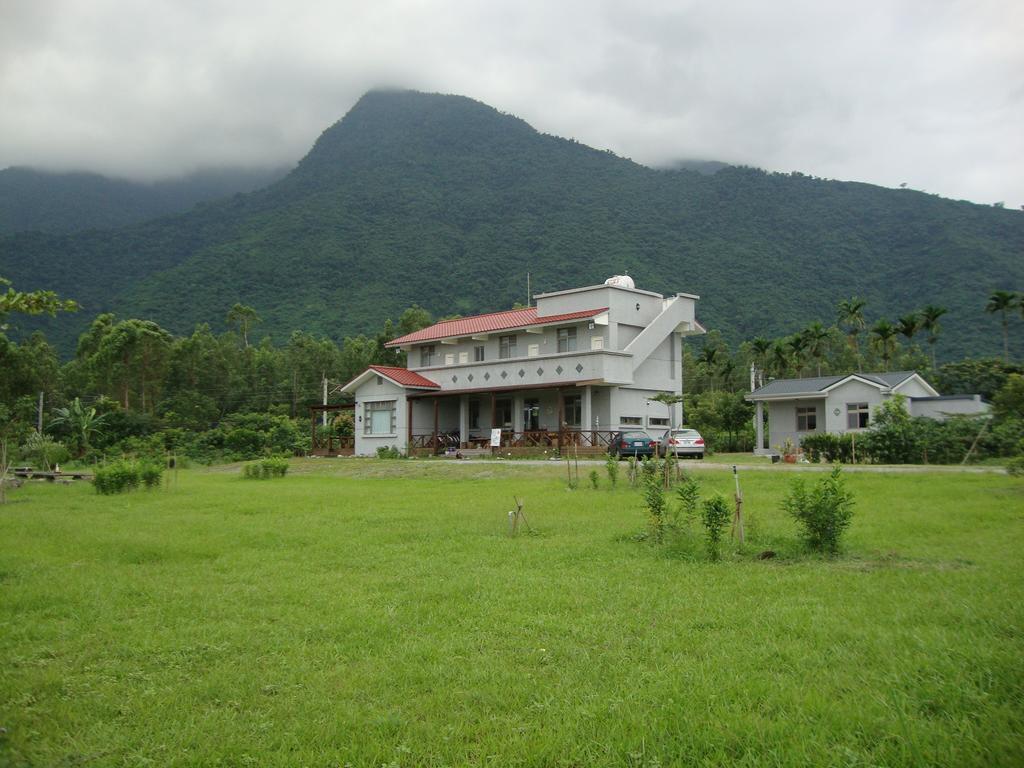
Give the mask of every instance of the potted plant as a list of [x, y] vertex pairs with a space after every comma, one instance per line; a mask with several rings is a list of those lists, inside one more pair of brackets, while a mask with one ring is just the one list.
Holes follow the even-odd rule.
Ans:
[[796, 447], [791, 439], [787, 437], [783, 443], [782, 450], [783, 460], [787, 463], [797, 463], [797, 454], [798, 452]]

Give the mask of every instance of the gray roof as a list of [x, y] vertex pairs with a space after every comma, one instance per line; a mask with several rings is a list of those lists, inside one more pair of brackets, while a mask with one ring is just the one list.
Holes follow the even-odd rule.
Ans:
[[824, 390], [841, 381], [853, 375], [876, 383], [889, 388], [896, 386], [914, 374], [914, 370], [895, 372], [861, 373], [834, 376], [793, 379], [781, 379], [773, 380], [751, 393], [750, 398], [775, 397], [782, 397], [804, 395], [812, 396], [821, 394]]

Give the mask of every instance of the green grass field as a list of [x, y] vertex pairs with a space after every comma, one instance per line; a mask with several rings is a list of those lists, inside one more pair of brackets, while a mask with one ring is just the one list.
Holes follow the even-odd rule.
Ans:
[[[844, 556], [832, 562], [797, 554], [795, 525], [778, 510], [792, 474], [761, 471], [742, 476], [752, 542], [747, 551], [710, 564], [683, 547], [657, 547], [631, 538], [645, 526], [639, 491], [627, 487], [567, 490], [562, 467], [402, 461], [305, 460], [281, 480], [242, 481], [237, 467], [184, 470], [170, 489], [100, 498], [86, 485], [25, 487], [0, 513], [0, 766], [330, 766], [1007, 765], [1024, 765], [1024, 482], [1000, 475], [849, 475], [858, 506]], [[526, 498], [525, 511], [539, 535], [506, 536], [513, 494]], [[730, 473], [696, 468], [704, 488], [732, 492]], [[781, 555], [763, 562], [754, 555], [767, 547]]]

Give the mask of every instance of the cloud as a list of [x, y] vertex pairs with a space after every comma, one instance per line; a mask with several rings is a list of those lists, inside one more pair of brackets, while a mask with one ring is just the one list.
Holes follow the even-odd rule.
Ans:
[[903, 182], [914, 188], [984, 202], [1024, 203], [1024, 45], [1024, 6], [992, 0], [965, 2], [907, 0], [864, 4], [779, 0], [772, 2], [492, 2], [401, 0], [308, 3], [74, 0], [0, 1], [0, 164], [91, 170], [137, 178], [167, 177], [210, 165], [275, 166], [292, 163], [370, 87], [395, 86], [467, 95], [524, 118], [538, 128], [655, 165], [681, 158], [715, 159], [893, 186]]

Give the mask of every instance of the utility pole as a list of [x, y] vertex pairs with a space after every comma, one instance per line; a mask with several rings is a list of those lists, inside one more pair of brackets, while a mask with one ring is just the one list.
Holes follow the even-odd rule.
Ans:
[[44, 392], [40, 391], [39, 395], [37, 415], [37, 431], [41, 436], [43, 429], [43, 416], [44, 396]]
[[531, 279], [530, 272], [527, 272], [527, 302], [526, 306], [529, 307], [531, 306], [532, 297], [531, 296]]

